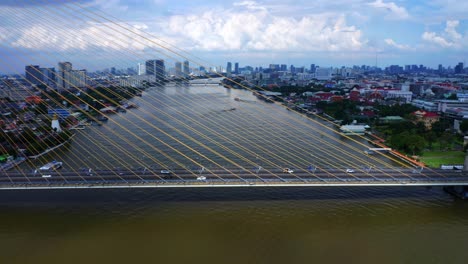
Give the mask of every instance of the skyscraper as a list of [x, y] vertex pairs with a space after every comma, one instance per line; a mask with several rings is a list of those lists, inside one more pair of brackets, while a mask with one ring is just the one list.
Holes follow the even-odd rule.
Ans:
[[29, 83], [30, 84], [34, 85], [41, 84], [43, 80], [42, 72], [41, 71], [39, 65], [29, 65], [25, 67], [25, 73], [26, 79]]
[[55, 87], [56, 85], [56, 73], [55, 68], [40, 68], [42, 75], [44, 84], [49, 86], [50, 87]]
[[315, 64], [311, 64], [310, 68], [310, 72], [313, 73], [315, 73], [316, 69], [316, 65]]
[[232, 70], [232, 64], [231, 62], [227, 62], [226, 73], [228, 77], [231, 76]]
[[190, 72], [189, 61], [187, 60], [185, 60], [183, 64], [183, 69], [184, 77], [187, 78], [189, 76]]
[[176, 62], [175, 65], [175, 76], [179, 78], [182, 77], [182, 63], [180, 62]]
[[146, 67], [146, 75], [153, 76], [155, 76], [155, 81], [163, 81], [165, 78], [165, 67], [164, 60], [159, 59], [157, 60], [150, 60], [146, 61], [145, 65]]
[[464, 72], [464, 66], [462, 62], [459, 62], [455, 67], [454, 71], [456, 75], [457, 74], [460, 74]]
[[164, 60], [160, 59], [159, 59], [155, 61], [155, 69], [156, 81], [164, 81], [165, 79], [165, 73], [166, 73], [165, 69], [165, 65]]
[[156, 60], [147, 60], [145, 63], [145, 69], [146, 75], [155, 75], [155, 72]]
[[138, 75], [145, 75], [145, 64], [141, 63], [138, 63], [138, 67], [137, 72], [138, 70]]
[[234, 68], [234, 72], [235, 74], [239, 74], [239, 64], [240, 63], [236, 62]]
[[59, 62], [58, 65], [57, 85], [57, 87], [60, 91], [61, 88], [63, 90], [64, 89], [68, 90], [70, 87], [70, 76], [72, 69], [72, 63], [68, 62]]

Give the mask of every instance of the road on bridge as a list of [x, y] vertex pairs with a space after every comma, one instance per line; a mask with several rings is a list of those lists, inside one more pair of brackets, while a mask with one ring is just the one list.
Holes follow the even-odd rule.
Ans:
[[114, 185], [137, 184], [170, 185], [200, 185], [253, 184], [257, 185], [292, 184], [318, 185], [329, 184], [361, 184], [366, 183], [374, 185], [403, 184], [437, 185], [445, 183], [449, 185], [454, 184], [468, 183], [468, 176], [461, 171], [424, 169], [423, 171], [412, 169], [365, 169], [361, 170], [333, 169], [295, 170], [290, 173], [278, 168], [270, 169], [255, 169], [250, 170], [240, 169], [200, 169], [196, 170], [176, 169], [172, 170], [168, 173], [161, 170], [142, 169], [138, 170], [103, 170], [95, 171], [90, 169], [77, 171], [70, 171], [60, 170], [48, 172], [4, 172], [0, 174], [0, 187], [19, 185], [41, 186], [62, 185], [80, 185], [93, 184]]

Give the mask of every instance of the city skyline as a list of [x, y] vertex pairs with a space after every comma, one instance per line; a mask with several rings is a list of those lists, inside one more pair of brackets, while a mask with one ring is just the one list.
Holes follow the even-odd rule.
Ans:
[[[161, 56], [154, 55], [156, 44], [180, 49], [197, 58], [214, 65], [225, 65], [226, 61], [238, 62], [242, 65], [267, 65], [273, 63], [283, 63], [289, 65], [307, 66], [312, 63], [326, 67], [365, 65], [378, 66], [422, 64], [435, 69], [440, 64], [453, 67], [459, 62], [464, 62], [468, 56], [468, 4], [451, 1], [387, 1], [383, 0], [367, 1], [334, 1], [330, 3], [323, 1], [250, 1], [229, 2], [195, 1], [180, 3], [161, 0], [121, 1], [82, 0], [78, 1], [33, 1], [18, 0], [0, 2], [0, 14], [5, 18], [0, 25], [0, 55], [4, 58], [0, 65], [0, 73], [18, 73], [24, 71], [24, 64], [51, 66], [50, 60], [61, 61], [72, 61], [81, 68], [88, 67], [91, 71], [111, 67], [107, 60], [129, 49], [139, 55], [139, 62]], [[120, 25], [131, 25], [134, 34], [140, 34], [148, 37], [148, 44], [135, 42], [133, 37], [124, 36], [99, 43], [92, 38], [103, 34], [111, 22], [97, 22], [86, 16], [76, 18], [68, 16], [70, 24], [58, 22], [53, 25], [43, 17], [48, 13], [54, 15], [82, 9], [98, 14], [108, 14], [119, 18]], [[119, 67], [136, 66], [137, 61], [125, 61]], [[93, 53], [100, 56], [86, 56]], [[28, 16], [28, 20], [21, 19]]]

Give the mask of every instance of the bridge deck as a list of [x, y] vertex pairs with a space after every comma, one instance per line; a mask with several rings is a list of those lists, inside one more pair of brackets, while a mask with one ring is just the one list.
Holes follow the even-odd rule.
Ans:
[[172, 170], [170, 175], [162, 173], [158, 170], [140, 169], [142, 170], [111, 170], [91, 171], [87, 170], [75, 171], [58, 171], [43, 173], [33, 172], [29, 173], [19, 172], [3, 172], [0, 176], [0, 189], [37, 189], [60, 188], [123, 188], [146, 187], [251, 187], [318, 186], [454, 186], [459, 185], [468, 186], [468, 174], [454, 170], [426, 170], [422, 171], [409, 169], [384, 169], [358, 170], [351, 172], [335, 169], [318, 169], [314, 171], [298, 170], [291, 173], [284, 172], [280, 169], [262, 170], [223, 169], [209, 170], [192, 170], [178, 169]]

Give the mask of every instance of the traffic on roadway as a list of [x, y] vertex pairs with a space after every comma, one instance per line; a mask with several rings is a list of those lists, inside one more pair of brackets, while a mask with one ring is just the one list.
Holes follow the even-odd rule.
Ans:
[[212, 169], [200, 168], [192, 170], [184, 169], [170, 169], [151, 170], [146, 168], [135, 170], [94, 170], [90, 168], [77, 171], [56, 170], [44, 172], [40, 171], [24, 172], [0, 172], [0, 188], [18, 185], [27, 186], [44, 186], [65, 185], [70, 186], [88, 184], [113, 185], [145, 184], [160, 185], [196, 185], [251, 184], [259, 185], [266, 184], [270, 185], [279, 184], [284, 185], [289, 183], [294, 184], [318, 185], [322, 184], [349, 184], [349, 185], [366, 183], [374, 185], [403, 184], [420, 184], [434, 185], [443, 183], [456, 184], [468, 183], [468, 175], [460, 171], [451, 170], [409, 169], [397, 168], [333, 169], [309, 168], [305, 169], [283, 168], [273, 168], [267, 169], [259, 167], [250, 170], [235, 168], [230, 169], [226, 168]]

